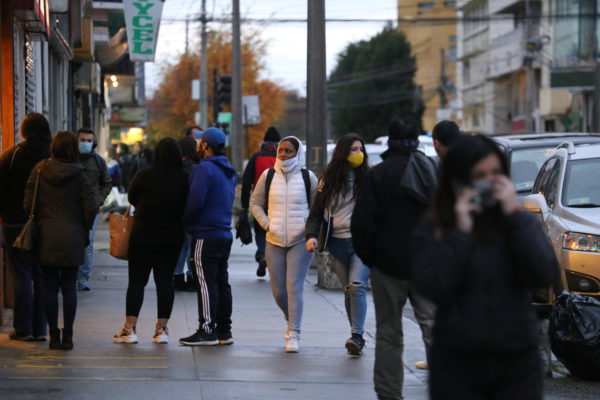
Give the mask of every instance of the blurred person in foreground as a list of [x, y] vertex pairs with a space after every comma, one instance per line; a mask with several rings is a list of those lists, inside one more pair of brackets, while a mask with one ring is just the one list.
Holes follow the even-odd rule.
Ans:
[[551, 284], [557, 275], [558, 267], [553, 251], [540, 226], [534, 217], [520, 210], [514, 185], [508, 177], [507, 162], [502, 152], [492, 140], [484, 136], [460, 136], [450, 147], [441, 165], [440, 183], [427, 217], [417, 230], [413, 239], [413, 279], [419, 290], [436, 303], [437, 309], [433, 333], [433, 346], [430, 359], [430, 399], [542, 399], [542, 366], [537, 348], [539, 335], [537, 322], [531, 302], [533, 289]]

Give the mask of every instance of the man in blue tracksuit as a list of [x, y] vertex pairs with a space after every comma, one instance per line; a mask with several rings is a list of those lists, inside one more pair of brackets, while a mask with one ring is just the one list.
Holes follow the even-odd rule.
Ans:
[[228, 279], [228, 261], [233, 238], [231, 231], [232, 210], [235, 193], [236, 172], [225, 156], [225, 134], [217, 128], [209, 128], [203, 132], [197, 148], [202, 162], [197, 165], [190, 175], [190, 187], [184, 215], [184, 228], [192, 237], [191, 256], [193, 276], [197, 282], [199, 329], [189, 337], [179, 339], [180, 343], [186, 345], [205, 345], [232, 344], [231, 324], [232, 302], [231, 288]]

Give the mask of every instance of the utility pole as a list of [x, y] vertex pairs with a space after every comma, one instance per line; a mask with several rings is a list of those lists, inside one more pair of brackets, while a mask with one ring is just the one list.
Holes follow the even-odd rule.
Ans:
[[[594, 45], [594, 51], [593, 51], [595, 67], [594, 74], [594, 82], [593, 105], [592, 131], [596, 133], [600, 132], [600, 61], [599, 59], [600, 55], [598, 52], [598, 39], [597, 35], [593, 35]], [[596, 32], [598, 27], [598, 19], [593, 17], [593, 32]], [[597, 15], [598, 11], [598, 7], [595, 1], [593, 7], [594, 7], [593, 14]], [[587, 128], [587, 124], [583, 125]]]
[[244, 142], [242, 128], [242, 83], [241, 49], [240, 8], [240, 0], [233, 0], [232, 15], [232, 82], [231, 99], [232, 123], [230, 135], [231, 159], [232, 166], [240, 173], [242, 169], [243, 147]]
[[440, 108], [444, 109], [447, 108], [448, 102], [447, 95], [446, 95], [448, 87], [447, 77], [445, 73], [446, 61], [445, 49], [440, 49], [441, 62], [440, 75], [440, 85], [439, 89], [440, 99]]
[[185, 54], [188, 55], [189, 45], [189, 19], [187, 19], [185, 20], [186, 28], [186, 32], [185, 49]]
[[201, 19], [201, 41], [200, 86], [200, 124], [205, 130], [208, 126], [208, 62], [207, 25], [206, 4], [206, 0], [202, 0]]
[[326, 98], [327, 93], [326, 76], [326, 59], [325, 46], [326, 42], [325, 25], [325, 0], [308, 0], [308, 33], [307, 58], [308, 62], [307, 69], [307, 167], [318, 175], [325, 167], [327, 160], [327, 132], [326, 109], [327, 105]]
[[533, 42], [532, 33], [531, 15], [530, 4], [530, 0], [525, 0], [525, 51], [526, 53], [524, 58], [525, 76], [525, 99], [524, 103], [525, 129], [525, 134], [533, 133], [535, 128], [533, 122], [532, 113], [534, 108], [535, 94], [533, 60], [534, 62], [535, 53], [531, 47], [531, 43]]

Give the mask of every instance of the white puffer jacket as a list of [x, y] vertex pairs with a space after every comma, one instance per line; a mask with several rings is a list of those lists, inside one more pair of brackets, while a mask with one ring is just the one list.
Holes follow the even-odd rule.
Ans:
[[[282, 247], [290, 247], [305, 240], [305, 225], [309, 212], [309, 207], [307, 203], [306, 189], [302, 175], [300, 162], [294, 169], [286, 173], [276, 166], [269, 192], [268, 207], [268, 216], [265, 210], [266, 180], [269, 169], [265, 170], [261, 175], [254, 189], [250, 202], [250, 209], [254, 217], [267, 232], [266, 237], [267, 242]], [[318, 182], [315, 174], [309, 171], [311, 184], [310, 191], [311, 203], [315, 196]], [[299, 149], [297, 157], [300, 157], [302, 149]]]

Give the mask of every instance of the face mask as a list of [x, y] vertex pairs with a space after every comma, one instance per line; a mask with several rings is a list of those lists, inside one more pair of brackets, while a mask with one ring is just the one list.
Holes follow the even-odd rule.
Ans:
[[358, 152], [360, 153], [356, 153], [350, 154], [347, 158], [347, 160], [353, 168], [357, 168], [361, 166], [363, 164], [364, 160], [364, 153], [362, 152]]
[[91, 153], [93, 145], [93, 143], [87, 142], [79, 142], [78, 148], [79, 146], [79, 152], [82, 154], [86, 154]]
[[283, 172], [288, 172], [292, 170], [297, 165], [298, 161], [298, 157], [293, 157], [291, 158], [286, 160], [282, 160], [278, 158], [276, 160], [276, 167], [280, 168]]

